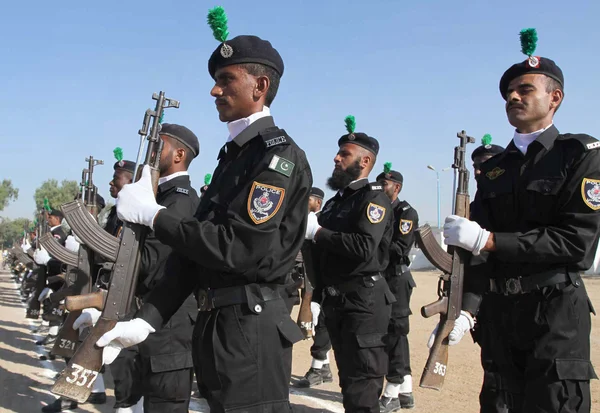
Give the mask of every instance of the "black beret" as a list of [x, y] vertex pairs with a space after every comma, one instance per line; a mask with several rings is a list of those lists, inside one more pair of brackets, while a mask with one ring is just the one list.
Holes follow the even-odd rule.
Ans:
[[310, 192], [310, 196], [313, 196], [322, 199], [324, 198], [324, 191], [319, 188], [315, 187], [312, 187]]
[[493, 144], [489, 144], [487, 145], [482, 145], [476, 148], [473, 152], [471, 156], [472, 161], [474, 161], [476, 157], [484, 156], [487, 155], [491, 155], [493, 156], [500, 153], [504, 151], [504, 148], [501, 146]]
[[163, 123], [161, 127], [159, 134], [168, 136], [180, 142], [192, 151], [194, 158], [199, 154], [199, 142], [197, 136], [190, 130], [184, 126], [175, 124]]
[[499, 89], [502, 96], [506, 101], [506, 94], [511, 81], [520, 76], [527, 74], [543, 74], [552, 78], [558, 82], [564, 89], [564, 79], [562, 71], [556, 64], [555, 62], [550, 59], [542, 57], [533, 56], [520, 63], [515, 64], [505, 71], [500, 81]]
[[369, 136], [364, 133], [350, 133], [342, 136], [338, 141], [338, 146], [340, 147], [346, 143], [351, 143], [362, 147], [377, 155], [379, 150], [379, 145], [378, 141], [374, 138]]
[[65, 218], [64, 217], [64, 214], [60, 210], [52, 208], [48, 213], [49, 216], [55, 216], [60, 218], [61, 219]]
[[388, 173], [383, 172], [378, 175], [376, 181], [387, 180], [393, 181], [398, 183], [403, 184], [403, 177], [401, 173], [393, 170], [392, 170]]
[[96, 194], [96, 202], [97, 206], [101, 209], [105, 209], [104, 208], [106, 205], [104, 198], [99, 194]]
[[284, 64], [280, 55], [270, 42], [251, 35], [240, 35], [219, 45], [212, 54], [208, 63], [209, 74], [214, 78], [216, 72], [219, 68], [230, 65], [249, 63], [259, 63], [271, 67], [282, 76], [284, 71]]
[[123, 170], [131, 173], [134, 174], [135, 170], [135, 162], [130, 161], [126, 160], [122, 160], [116, 162], [113, 167], [115, 171], [118, 170]]

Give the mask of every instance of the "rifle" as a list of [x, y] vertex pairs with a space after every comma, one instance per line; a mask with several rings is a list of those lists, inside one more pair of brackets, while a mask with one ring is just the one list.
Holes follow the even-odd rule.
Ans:
[[87, 177], [86, 181], [82, 181], [84, 194], [83, 200], [89, 212], [96, 218], [98, 214], [98, 207], [96, 203], [96, 199], [97, 189], [93, 182], [93, 177], [94, 167], [97, 165], [102, 165], [104, 164], [102, 160], [95, 160], [91, 155], [85, 159], [88, 164], [88, 168], [84, 170], [83, 174], [88, 176]]
[[[148, 228], [138, 224], [133, 224], [125, 222], [123, 227], [106, 297], [103, 301], [102, 313], [98, 321], [78, 349], [52, 388], [52, 393], [83, 403], [88, 399], [93, 385], [102, 367], [102, 357], [103, 349], [96, 346], [96, 341], [105, 333], [126, 317], [131, 308], [137, 283], [137, 279], [141, 248], [148, 232]], [[179, 102], [165, 97], [163, 92], [153, 94], [152, 98], [157, 102], [154, 110], [148, 109], [145, 114], [142, 128], [138, 132], [141, 137], [141, 146], [147, 137], [148, 143], [144, 165], [150, 165], [153, 185], [156, 192], [159, 174], [158, 169], [163, 143], [159, 136], [161, 116], [165, 108], [179, 108]], [[89, 307], [88, 303], [77, 297], [67, 297], [67, 305], [72, 304], [73, 300], [79, 300], [82, 307]], [[152, 120], [152, 127], [148, 133], [150, 120]]]
[[[420, 381], [420, 387], [441, 390], [447, 373], [448, 357], [449, 335], [453, 328], [455, 320], [459, 317], [462, 306], [462, 302], [464, 275], [464, 264], [471, 254], [467, 250], [448, 245], [448, 252], [444, 251], [435, 238], [428, 224], [416, 230], [416, 240], [428, 260], [443, 272], [438, 282], [438, 300], [421, 308], [421, 315], [426, 318], [439, 314], [440, 321], [433, 345], [430, 350], [429, 356]], [[460, 144], [454, 148], [454, 161], [452, 165], [455, 171], [455, 177], [457, 185], [454, 200], [454, 214], [462, 217], [469, 218], [469, 208], [470, 204], [468, 187], [469, 181], [469, 172], [465, 164], [466, 144], [475, 142], [475, 138], [468, 136], [464, 130], [456, 135], [460, 140]]]
[[[46, 265], [38, 265], [36, 269], [35, 268], [37, 278], [36, 279], [33, 291], [37, 294], [33, 294], [29, 297], [28, 306], [26, 312], [26, 318], [31, 319], [39, 319], [41, 305], [38, 300], [39, 295], [46, 285]], [[37, 221], [37, 234], [35, 242], [35, 248], [36, 250], [40, 249], [40, 239], [44, 236], [47, 231], [46, 214], [45, 210], [41, 209], [38, 214]]]

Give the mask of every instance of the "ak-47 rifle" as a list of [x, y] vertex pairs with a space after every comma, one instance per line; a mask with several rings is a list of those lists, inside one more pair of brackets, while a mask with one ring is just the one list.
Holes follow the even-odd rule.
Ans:
[[98, 214], [98, 206], [96, 200], [97, 189], [93, 182], [93, 177], [94, 167], [97, 165], [102, 165], [104, 164], [102, 160], [96, 160], [90, 155], [86, 160], [88, 163], [88, 168], [83, 170], [86, 175], [86, 180], [82, 182], [84, 189], [84, 195], [83, 200], [89, 212], [96, 218]]
[[[416, 230], [416, 239], [419, 246], [428, 260], [443, 272], [438, 283], [438, 295], [439, 299], [435, 302], [421, 308], [422, 315], [427, 318], [439, 314], [440, 318], [439, 324], [420, 383], [420, 387], [441, 390], [447, 373], [448, 357], [449, 335], [453, 328], [455, 321], [460, 315], [462, 304], [464, 269], [464, 263], [471, 254], [465, 250], [457, 247], [449, 246], [448, 252], [444, 251], [433, 234], [428, 224]], [[468, 187], [469, 181], [469, 172], [465, 164], [466, 144], [475, 142], [475, 138], [468, 136], [464, 130], [457, 134], [461, 144], [455, 147], [453, 166], [457, 183], [454, 207], [454, 214], [462, 217], [469, 218], [469, 208], [470, 204]]]
[[[101, 307], [102, 313], [98, 321], [76, 352], [52, 388], [53, 393], [82, 403], [86, 401], [91, 393], [92, 386], [96, 379], [102, 366], [102, 357], [103, 349], [96, 346], [96, 341], [105, 333], [114, 327], [118, 321], [123, 320], [131, 309], [136, 286], [141, 251], [148, 229], [144, 226], [125, 222], [118, 247], [107, 292]], [[158, 169], [163, 143], [159, 136], [161, 118], [164, 108], [179, 108], [179, 102], [165, 97], [164, 91], [152, 96], [157, 102], [154, 110], [148, 109], [145, 114], [142, 128], [138, 132], [142, 138], [142, 144], [147, 139], [148, 143], [145, 160], [141, 166], [149, 165], [151, 169], [152, 181], [156, 192], [159, 174]], [[73, 301], [77, 301], [81, 308], [90, 307], [94, 304], [100, 304], [93, 292], [90, 296], [67, 297], [67, 308], [72, 307]], [[85, 243], [87, 234], [94, 228], [81, 227], [77, 228], [68, 220], [70, 225]], [[148, 134], [149, 121], [152, 120], [152, 126]], [[77, 225], [86, 222], [76, 220]]]

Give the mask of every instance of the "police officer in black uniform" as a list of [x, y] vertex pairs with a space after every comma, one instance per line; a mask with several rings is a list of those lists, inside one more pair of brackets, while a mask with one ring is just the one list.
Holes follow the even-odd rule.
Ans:
[[317, 221], [309, 219], [306, 238], [313, 240], [320, 255], [318, 288], [324, 288], [323, 309], [338, 368], [344, 407], [347, 412], [380, 412], [379, 400], [388, 366], [388, 359], [385, 349], [385, 339], [390, 318], [391, 303], [395, 301], [383, 276], [389, 261], [389, 251], [393, 230], [393, 214], [390, 201], [383, 191], [381, 185], [369, 183], [368, 176], [374, 165], [379, 148], [378, 140], [363, 133], [355, 133], [352, 127], [349, 132], [338, 140], [339, 151], [334, 159], [335, 167], [332, 175], [328, 181], [328, 187], [339, 192], [326, 203]]
[[[467, 267], [463, 308], [476, 317], [481, 329], [486, 331], [480, 344], [483, 351], [489, 351], [498, 368], [497, 383], [510, 412], [520, 413], [539, 412], [591, 412], [590, 379], [597, 378], [590, 360], [591, 304], [579, 272], [591, 267], [597, 247], [600, 226], [600, 141], [586, 134], [561, 134], [553, 124], [553, 117], [563, 100], [564, 78], [561, 69], [550, 59], [531, 55], [525, 61], [512, 65], [500, 79], [500, 94], [505, 99], [508, 121], [517, 129], [506, 150], [483, 164], [471, 221], [453, 216], [447, 218], [444, 230], [447, 244], [461, 247], [487, 259], [485, 263]], [[456, 343], [469, 327], [463, 321], [471, 316], [462, 314], [449, 338]]]
[[[128, 160], [117, 160], [113, 166], [114, 172], [113, 177], [109, 184], [109, 193], [115, 200], [123, 186], [132, 182], [136, 163]], [[123, 224], [118, 218], [116, 205], [111, 208], [111, 209], [108, 215], [106, 224], [104, 230], [114, 236], [118, 236], [122, 228]]]
[[285, 278], [293, 266], [296, 255], [303, 241], [307, 217], [307, 202], [312, 182], [312, 175], [304, 153], [286, 132], [275, 125], [269, 110], [284, 68], [282, 59], [270, 43], [255, 36], [238, 36], [219, 45], [209, 59], [209, 71], [216, 83], [210, 94], [215, 98], [220, 120], [228, 123], [230, 137], [218, 155], [219, 162], [194, 218], [183, 219], [169, 209], [163, 209], [154, 202], [147, 167], [141, 180], [124, 188], [119, 195], [119, 215], [122, 219], [153, 227], [157, 238], [181, 256], [173, 263], [183, 266], [178, 277], [165, 277], [150, 295], [134, 320], [119, 323], [97, 342], [102, 347], [114, 340], [125, 346], [141, 342], [150, 332], [160, 329], [191, 293], [196, 290], [200, 310], [193, 335], [194, 366], [201, 395], [206, 398], [213, 413], [229, 411], [270, 413], [291, 411], [288, 386], [291, 375], [292, 344], [304, 338], [299, 328], [290, 317], [283, 299]]
[[412, 382], [408, 336], [409, 330], [409, 317], [412, 313], [410, 309], [410, 300], [413, 288], [417, 286], [409, 269], [410, 261], [408, 256], [415, 241], [414, 231], [418, 226], [418, 213], [408, 202], [399, 200], [398, 196], [403, 187], [403, 177], [400, 172], [391, 170], [391, 163], [385, 163], [384, 172], [377, 176], [377, 181], [382, 185], [385, 193], [391, 201], [394, 218], [394, 231], [392, 241], [390, 245], [390, 260], [385, 273], [387, 282], [397, 301], [392, 305], [392, 310], [388, 333], [387, 347], [389, 362], [386, 386], [380, 402], [383, 412], [393, 412], [402, 408], [406, 409], [414, 407], [414, 399], [412, 391]]

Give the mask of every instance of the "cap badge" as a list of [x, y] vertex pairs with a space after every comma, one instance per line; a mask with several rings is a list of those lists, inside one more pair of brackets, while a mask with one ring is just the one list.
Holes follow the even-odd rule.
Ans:
[[233, 48], [229, 45], [225, 43], [223, 43], [220, 50], [220, 53], [223, 58], [230, 58], [233, 54]]
[[538, 68], [540, 65], [540, 58], [536, 56], [530, 56], [528, 60], [528, 65], [532, 68]]
[[357, 138], [355, 136], [354, 133], [350, 133], [348, 136], [348, 140], [353, 141]]
[[124, 161], [122, 160], [121, 159], [118, 163], [119, 166], [122, 167], [125, 165]]

